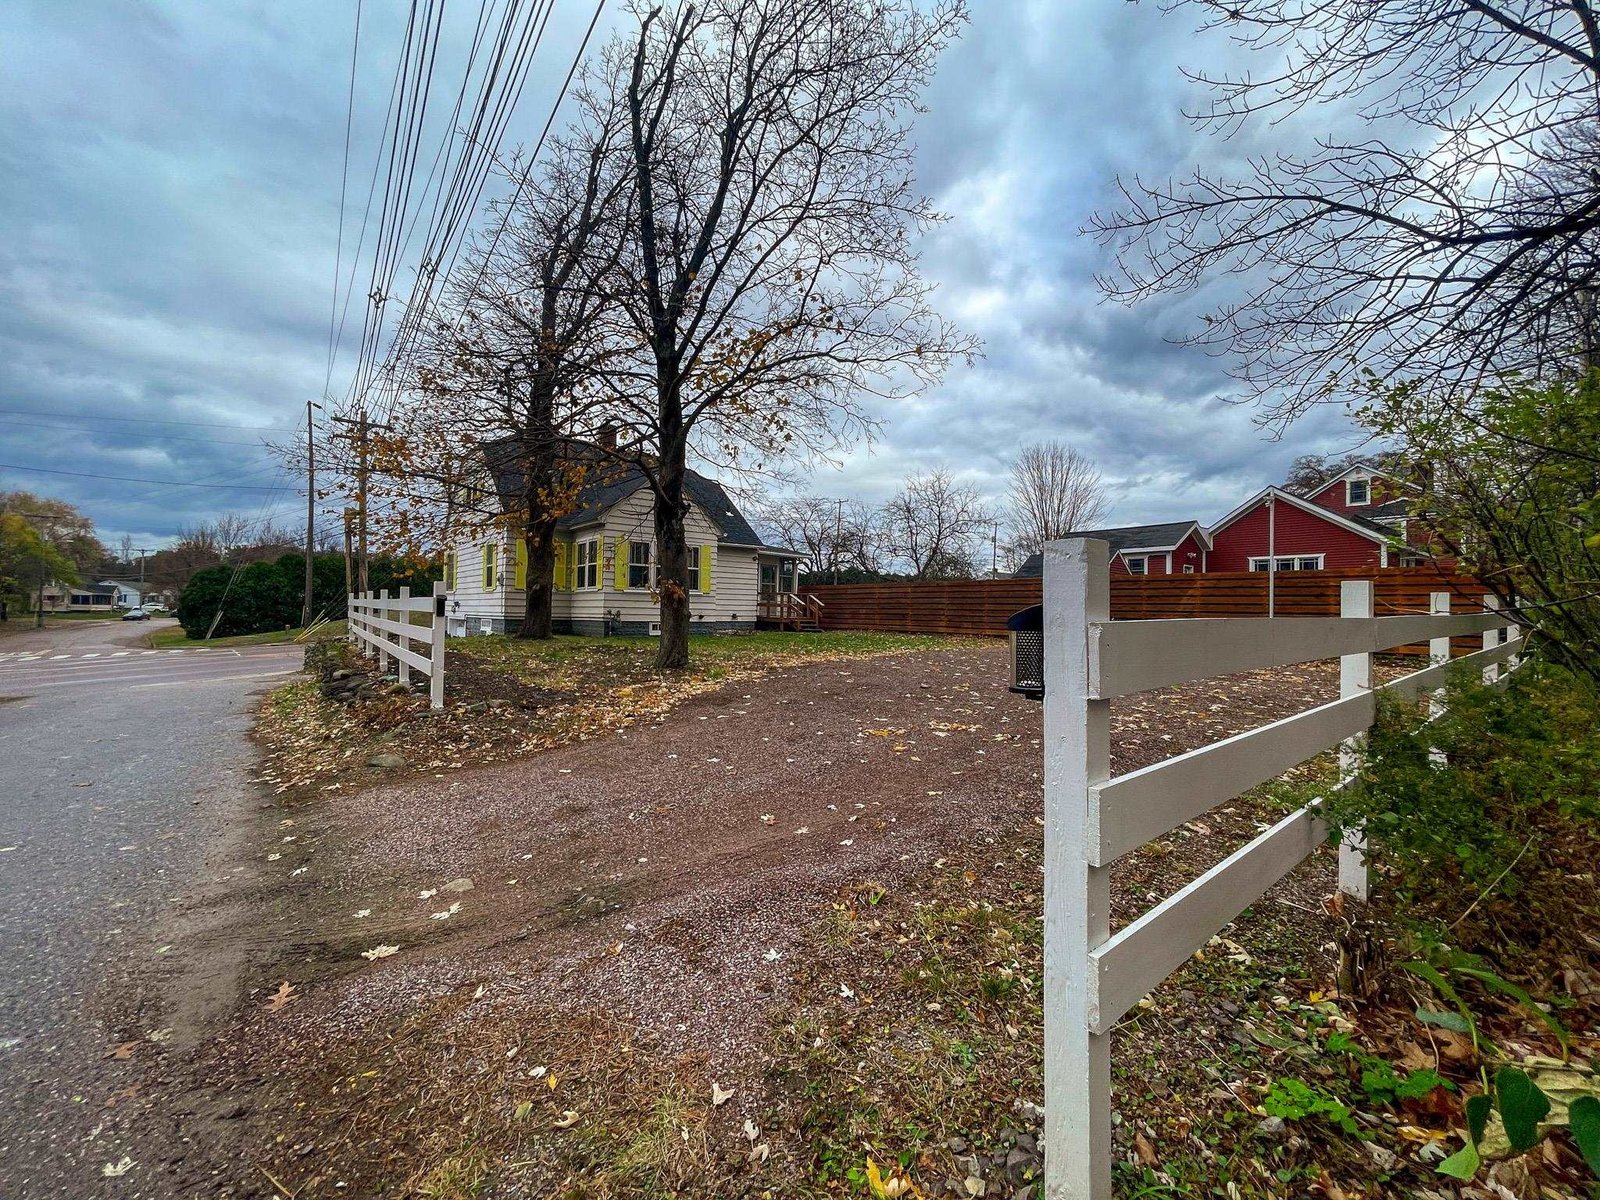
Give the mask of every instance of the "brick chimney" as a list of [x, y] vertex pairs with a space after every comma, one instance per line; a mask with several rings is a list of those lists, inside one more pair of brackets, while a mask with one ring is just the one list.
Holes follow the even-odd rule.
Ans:
[[599, 428], [596, 438], [596, 444], [605, 450], [616, 450], [618, 441], [618, 432], [617, 427], [614, 423], [607, 421]]

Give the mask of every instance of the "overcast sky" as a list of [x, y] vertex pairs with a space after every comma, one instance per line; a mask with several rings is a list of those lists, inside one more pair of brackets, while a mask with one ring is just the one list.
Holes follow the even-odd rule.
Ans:
[[[106, 540], [160, 546], [181, 528], [230, 510], [295, 525], [304, 506], [258, 442], [262, 431], [288, 436], [326, 376], [354, 5], [325, 0], [252, 4], [192, 0], [7, 0], [0, 12], [0, 442], [0, 490], [22, 488], [69, 500], [89, 512]], [[1257, 430], [1219, 361], [1170, 343], [1203, 306], [1204, 296], [1127, 310], [1099, 302], [1092, 278], [1106, 251], [1077, 232], [1120, 172], [1159, 177], [1240, 155], [1247, 146], [1194, 133], [1180, 113], [1195, 98], [1178, 65], [1216, 65], [1230, 54], [1225, 42], [1194, 38], [1191, 18], [1120, 0], [974, 0], [972, 26], [945, 58], [918, 129], [921, 186], [952, 219], [926, 240], [923, 259], [944, 311], [985, 341], [985, 359], [917, 399], [885, 408], [879, 444], [813, 476], [812, 491], [884, 499], [908, 472], [943, 466], [1000, 496], [1009, 456], [1024, 442], [1059, 436], [1097, 460], [1114, 490], [1109, 524], [1185, 518], [1214, 521], [1305, 453], [1349, 450], [1359, 435], [1331, 411], [1299, 424], [1279, 443]], [[346, 238], [356, 233], [403, 28], [400, 0], [366, 0], [357, 73]], [[556, 16], [506, 141], [532, 140], [546, 117], [593, 8], [586, 0], [556, 0]], [[452, 4], [440, 71], [461, 63], [476, 5]], [[354, 355], [347, 345], [333, 371], [333, 393], [343, 394]]]

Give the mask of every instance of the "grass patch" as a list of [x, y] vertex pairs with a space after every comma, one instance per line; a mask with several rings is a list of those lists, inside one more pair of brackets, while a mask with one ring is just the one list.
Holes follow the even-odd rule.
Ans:
[[652, 638], [605, 638], [558, 636], [545, 642], [500, 635], [450, 639], [450, 648], [472, 658], [487, 668], [505, 671], [532, 685], [557, 690], [621, 686], [655, 680], [720, 682], [749, 672], [833, 659], [848, 659], [994, 643], [991, 639], [962, 639], [939, 636], [852, 632], [762, 632], [694, 637], [690, 644], [690, 665], [683, 670], [663, 674], [654, 667], [658, 641]]
[[[304, 631], [299, 628], [209, 639], [191, 639], [180, 627], [149, 632], [146, 639], [154, 649], [203, 646], [224, 647], [282, 644], [299, 641]], [[316, 639], [343, 637], [347, 631], [343, 620], [319, 626], [312, 637]]]

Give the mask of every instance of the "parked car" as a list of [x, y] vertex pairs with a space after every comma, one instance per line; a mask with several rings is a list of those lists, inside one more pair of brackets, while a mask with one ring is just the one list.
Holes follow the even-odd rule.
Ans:
[[141, 621], [150, 619], [150, 614], [142, 608], [133, 608], [124, 613], [121, 619], [124, 621]]
[[142, 607], [146, 613], [153, 616], [163, 614], [167, 612], [167, 607], [163, 604], [159, 602], [147, 602]]

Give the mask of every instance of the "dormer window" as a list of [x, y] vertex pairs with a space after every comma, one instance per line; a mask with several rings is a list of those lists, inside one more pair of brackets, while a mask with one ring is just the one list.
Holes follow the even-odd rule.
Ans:
[[1347, 505], [1353, 507], [1364, 506], [1370, 504], [1370, 480], [1366, 478], [1352, 478], [1347, 481]]

